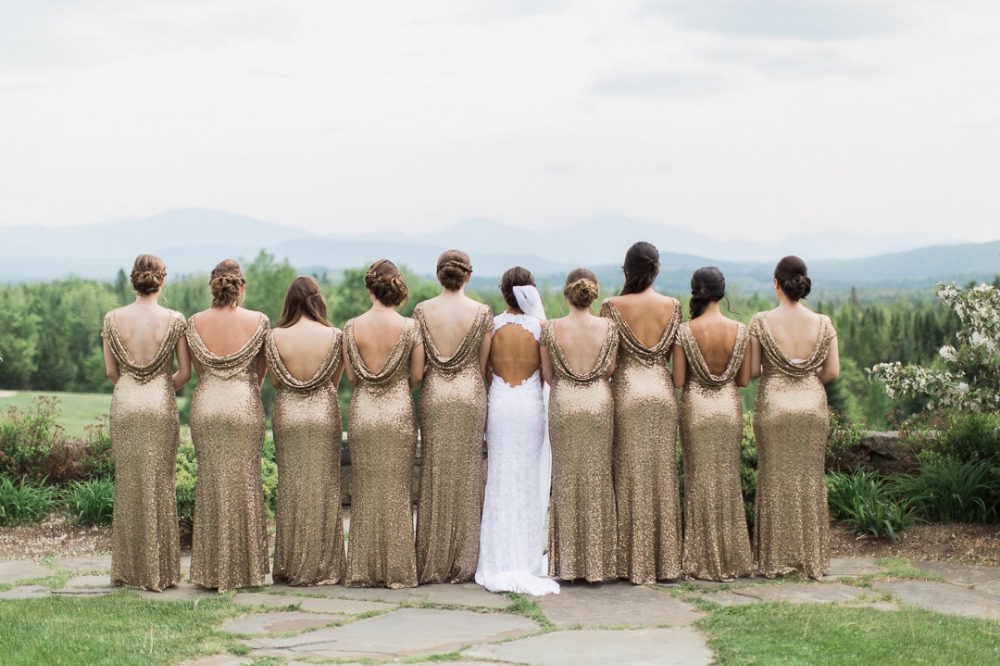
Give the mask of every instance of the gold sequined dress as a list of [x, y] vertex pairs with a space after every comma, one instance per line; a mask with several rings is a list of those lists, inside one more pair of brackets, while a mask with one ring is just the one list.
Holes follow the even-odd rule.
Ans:
[[762, 375], [757, 390], [754, 418], [754, 429], [758, 454], [758, 476], [754, 548], [761, 573], [769, 578], [796, 571], [813, 578], [819, 578], [829, 569], [828, 512], [824, 471], [829, 422], [826, 392], [815, 372], [823, 365], [831, 344], [835, 344], [835, 333], [829, 318], [821, 315], [820, 334], [809, 357], [801, 360], [788, 358], [774, 339], [765, 313], [757, 313], [750, 322], [749, 332], [759, 339], [762, 349]]
[[721, 375], [712, 374], [687, 323], [680, 325], [677, 340], [685, 355], [687, 371], [680, 413], [680, 429], [684, 463], [685, 485], [683, 569], [687, 577], [719, 581], [748, 576], [753, 573], [753, 562], [740, 483], [740, 451], [743, 425], [741, 397], [735, 379], [745, 355], [749, 338], [746, 326], [739, 323], [735, 346], [726, 369]]
[[255, 332], [238, 351], [220, 357], [207, 348], [197, 332], [196, 314], [188, 322], [187, 337], [193, 356], [201, 365], [198, 385], [192, 397], [190, 418], [192, 439], [198, 464], [190, 580], [199, 586], [221, 590], [263, 585], [269, 569], [266, 518], [263, 500], [261, 460], [265, 423], [257, 370], [257, 359], [268, 331], [268, 319], [262, 315]]
[[416, 543], [418, 583], [465, 582], [474, 578], [478, 560], [484, 486], [483, 447], [487, 408], [487, 395], [479, 359], [483, 336], [493, 329], [493, 314], [487, 305], [480, 306], [472, 325], [457, 349], [450, 357], [445, 357], [437, 350], [429, 331], [422, 307], [418, 305], [413, 313], [424, 341], [427, 364], [421, 390], [419, 408], [422, 455], [421, 477], [417, 513]]
[[564, 580], [584, 579], [593, 582], [615, 578], [617, 574], [616, 553], [616, 514], [612, 472], [612, 446], [614, 430], [614, 404], [610, 386], [605, 377], [614, 359], [619, 337], [617, 328], [612, 322], [592, 370], [578, 374], [568, 364], [550, 321], [543, 325], [541, 342], [548, 352], [553, 368], [553, 379], [549, 405], [549, 432], [552, 450], [552, 493], [549, 522], [549, 575]]
[[273, 579], [293, 586], [332, 584], [342, 580], [345, 564], [340, 479], [342, 425], [336, 385], [332, 381], [341, 357], [342, 331], [333, 328], [334, 336], [327, 354], [311, 378], [304, 381], [293, 376], [285, 366], [273, 336], [268, 335], [265, 347], [269, 370], [277, 384], [272, 421], [279, 480], [275, 524]]
[[638, 584], [676, 578], [681, 574], [681, 510], [676, 457], [676, 436], [678, 425], [678, 406], [668, 361], [681, 318], [681, 305], [675, 301], [672, 315], [659, 340], [653, 347], [646, 347], [637, 337], [610, 298], [602, 304], [601, 315], [614, 321], [620, 332], [618, 355], [611, 385], [615, 403], [614, 472], [618, 528], [617, 555], [618, 575]]
[[359, 379], [351, 400], [348, 418], [348, 439], [352, 464], [352, 502], [345, 585], [349, 587], [375, 587], [404, 588], [417, 586], [416, 562], [412, 516], [412, 478], [417, 435], [415, 412], [409, 386], [409, 363], [411, 352], [420, 342], [419, 332], [413, 320], [408, 320], [382, 368], [377, 373], [368, 369], [357, 347], [352, 320], [345, 325], [344, 342], [349, 362]]
[[186, 326], [183, 315], [173, 312], [167, 331], [154, 358], [147, 364], [137, 364], [122, 341], [112, 312], [105, 317], [102, 334], [118, 364], [122, 376], [115, 385], [110, 407], [110, 434], [115, 470], [112, 544], [112, 584], [159, 591], [174, 585], [180, 580], [180, 560], [175, 485], [175, 466], [179, 440], [178, 410], [172, 379], [175, 347]]

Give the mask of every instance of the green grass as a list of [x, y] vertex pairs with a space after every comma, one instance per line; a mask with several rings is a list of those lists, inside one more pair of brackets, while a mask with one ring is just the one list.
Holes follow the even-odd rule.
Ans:
[[5, 666], [48, 664], [63, 666], [84, 665], [174, 664], [200, 655], [238, 651], [244, 647], [238, 639], [216, 629], [226, 618], [244, 614], [245, 610], [224, 597], [174, 602], [143, 600], [126, 590], [109, 596], [85, 599], [56, 596], [38, 599], [0, 601], [0, 655]]
[[111, 394], [95, 393], [84, 393], [21, 391], [14, 392], [14, 396], [5, 396], [8, 391], [0, 391], [0, 417], [6, 413], [8, 405], [23, 410], [31, 406], [39, 395], [56, 396], [60, 401], [58, 423], [65, 429], [67, 437], [75, 439], [87, 439], [87, 427], [95, 424], [99, 418], [108, 416]]
[[785, 603], [767, 603], [715, 610], [695, 624], [708, 638], [709, 645], [717, 652], [717, 664], [771, 664], [878, 665], [959, 664], [966, 666], [1000, 663], [1000, 623], [990, 621], [940, 615], [923, 610], [909, 609], [893, 612], [829, 605], [796, 605]]

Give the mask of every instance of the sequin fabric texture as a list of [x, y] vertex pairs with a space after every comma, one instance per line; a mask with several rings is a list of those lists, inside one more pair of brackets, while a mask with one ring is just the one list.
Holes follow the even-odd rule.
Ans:
[[342, 425], [336, 385], [332, 381], [341, 357], [343, 335], [339, 329], [333, 329], [334, 336], [327, 354], [311, 378], [303, 381], [292, 375], [285, 366], [273, 336], [268, 335], [265, 347], [269, 371], [277, 384], [272, 421], [279, 478], [277, 507], [275, 513], [275, 536], [273, 578], [293, 586], [332, 584], [342, 580], [345, 564], [340, 479]]
[[825, 452], [828, 434], [827, 400], [823, 385], [815, 373], [822, 365], [835, 338], [834, 329], [828, 317], [822, 315], [819, 337], [809, 357], [800, 361], [790, 360], [776, 342], [769, 328], [766, 313], [756, 313], [751, 321], [748, 332], [759, 339], [762, 349], [762, 376], [757, 389], [754, 424], [758, 455], [758, 476], [754, 548], [761, 573], [769, 578], [796, 571], [813, 578], [819, 578], [829, 569], [828, 512], [824, 474]]
[[676, 578], [681, 574], [681, 510], [676, 458], [678, 407], [668, 360], [681, 319], [681, 305], [675, 301], [672, 316], [656, 346], [648, 347], [639, 341], [613, 301], [609, 299], [602, 304], [601, 315], [610, 318], [618, 327], [620, 340], [615, 370], [611, 382], [615, 405], [614, 432], [614, 477], [618, 522], [617, 559], [618, 575], [638, 584]]
[[483, 336], [493, 329], [493, 317], [488, 305], [480, 306], [473, 323], [455, 352], [449, 357], [442, 356], [434, 343], [422, 308], [419, 304], [412, 314], [424, 341], [427, 364], [421, 389], [419, 409], [422, 455], [421, 475], [417, 513], [416, 543], [418, 583], [465, 582], [474, 578], [479, 554], [479, 535], [484, 493], [483, 447], [487, 413], [486, 386], [479, 366], [479, 357]]
[[552, 492], [549, 533], [549, 575], [565, 580], [583, 579], [593, 582], [615, 578], [617, 574], [616, 551], [616, 514], [612, 472], [612, 445], [614, 429], [614, 406], [610, 385], [604, 377], [612, 364], [618, 344], [618, 330], [612, 321], [593, 368], [587, 372], [578, 374], [568, 364], [550, 321], [543, 325], [541, 340], [551, 358], [554, 374], [549, 406], [549, 432], [552, 449]]
[[174, 350], [187, 325], [182, 314], [173, 312], [167, 331], [154, 358], [145, 365], [136, 363], [122, 340], [112, 312], [105, 317], [102, 332], [118, 364], [121, 375], [115, 386], [111, 402], [109, 427], [115, 468], [111, 584], [160, 591], [180, 581], [180, 558], [175, 489], [175, 466], [179, 440], [178, 410], [172, 381]]
[[256, 331], [240, 350], [225, 356], [218, 356], [207, 348], [196, 330], [196, 314], [188, 322], [187, 337], [193, 356], [200, 362], [202, 370], [191, 403], [191, 433], [198, 465], [190, 581], [201, 586], [221, 590], [262, 585], [269, 570], [266, 523], [261, 480], [261, 455], [265, 429], [264, 415], [256, 369], [256, 362], [268, 330], [268, 320], [262, 315]]
[[749, 337], [746, 326], [739, 324], [734, 348], [727, 367], [721, 375], [711, 374], [697, 341], [687, 324], [681, 324], [676, 341], [683, 351], [687, 364], [687, 372], [681, 405], [680, 433], [683, 450], [685, 488], [683, 569], [687, 577], [720, 581], [752, 575], [753, 562], [740, 483], [740, 452], [743, 424], [741, 399], [735, 379], [746, 353]]
[[417, 435], [415, 412], [409, 386], [409, 360], [413, 348], [421, 343], [419, 332], [413, 320], [408, 320], [382, 368], [375, 373], [367, 368], [357, 347], [352, 319], [345, 324], [344, 343], [349, 362], [359, 378], [350, 404], [348, 420], [349, 444], [352, 463], [352, 504], [345, 584], [349, 587], [374, 587], [404, 588], [417, 586], [416, 560], [412, 516], [412, 477]]

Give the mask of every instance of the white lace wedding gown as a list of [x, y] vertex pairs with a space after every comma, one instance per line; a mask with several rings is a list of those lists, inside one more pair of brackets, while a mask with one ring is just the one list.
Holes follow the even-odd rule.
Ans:
[[[475, 581], [493, 592], [509, 591], [531, 595], [559, 593], [559, 584], [546, 576], [543, 525], [549, 497], [551, 454], [547, 447], [547, 424], [540, 373], [536, 373], [513, 388], [494, 373], [489, 393], [486, 435], [488, 450], [488, 468], [480, 540], [480, 552]], [[512, 324], [521, 326], [539, 340], [541, 328], [538, 319], [530, 315], [503, 313], [494, 318], [494, 333], [504, 326]]]

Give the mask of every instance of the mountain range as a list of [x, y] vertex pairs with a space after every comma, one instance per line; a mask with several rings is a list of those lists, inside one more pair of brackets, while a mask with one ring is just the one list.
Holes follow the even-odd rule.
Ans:
[[321, 235], [240, 215], [204, 209], [174, 209], [149, 218], [54, 229], [38, 226], [0, 227], [0, 282], [52, 280], [70, 275], [109, 280], [143, 251], [160, 255], [174, 274], [205, 272], [226, 256], [253, 258], [262, 249], [308, 273], [358, 268], [384, 255], [422, 275], [431, 275], [439, 252], [457, 246], [472, 255], [477, 286], [491, 286], [506, 268], [523, 264], [544, 280], [553, 282], [578, 265], [588, 266], [609, 282], [621, 282], [620, 265], [626, 249], [637, 240], [649, 240], [661, 250], [661, 289], [683, 289], [693, 269], [710, 264], [719, 265], [731, 283], [745, 292], [769, 290], [774, 262], [788, 253], [806, 257], [816, 287], [829, 290], [868, 286], [922, 288], [940, 281], [992, 280], [1000, 271], [1000, 243], [962, 243], [951, 237], [923, 238], [912, 235], [887, 235], [869, 238], [834, 232], [801, 234], [778, 241], [719, 241], [698, 233], [636, 221], [615, 213], [606, 213], [559, 230], [540, 231], [512, 228], [487, 219], [467, 219], [444, 231], [421, 234], [379, 233]]

